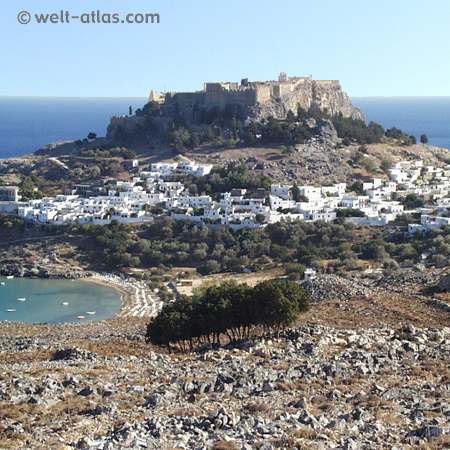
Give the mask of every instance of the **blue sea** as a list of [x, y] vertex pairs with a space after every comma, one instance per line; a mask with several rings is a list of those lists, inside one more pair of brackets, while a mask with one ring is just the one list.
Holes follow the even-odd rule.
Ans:
[[[41, 279], [20, 278], [8, 279], [0, 276], [0, 282], [5, 284], [0, 286], [0, 321], [7, 320], [28, 323], [36, 323], [41, 322], [50, 323], [79, 322], [78, 316], [85, 316], [84, 321], [95, 320], [101, 320], [113, 317], [119, 311], [121, 304], [121, 296], [116, 290], [93, 283], [77, 280]], [[88, 311], [95, 311], [95, 315], [87, 315]], [[7, 312], [8, 308], [15, 311]], [[25, 299], [19, 302], [18, 298]]]
[[13, 157], [31, 153], [47, 144], [58, 141], [84, 139], [92, 131], [100, 137], [106, 135], [106, 131], [111, 115], [128, 115], [130, 105], [135, 110], [145, 104], [149, 100], [145, 97], [28, 97], [0, 96], [0, 158]]
[[[82, 139], [91, 131], [104, 137], [111, 115], [128, 115], [130, 105], [134, 110], [145, 105], [147, 97], [10, 97], [0, 96], [0, 158], [14, 157], [30, 153], [47, 144], [58, 141]], [[379, 123], [385, 128], [397, 127], [419, 139], [421, 134], [426, 134], [429, 140], [429, 144], [450, 149], [450, 97], [351, 97], [353, 104], [362, 110], [368, 123], [372, 121]]]
[[398, 128], [407, 133], [416, 136], [418, 143], [422, 134], [426, 134], [429, 140], [428, 144], [439, 147], [450, 149], [450, 97], [352, 97], [351, 100], [354, 106], [358, 107], [362, 111], [365, 116], [367, 123], [371, 121], [379, 123], [386, 129], [394, 127]]

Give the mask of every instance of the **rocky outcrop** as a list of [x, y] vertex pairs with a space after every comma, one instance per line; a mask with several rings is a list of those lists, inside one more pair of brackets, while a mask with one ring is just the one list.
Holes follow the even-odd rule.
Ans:
[[[213, 118], [217, 113], [217, 109], [225, 108], [227, 104], [237, 105], [240, 109], [239, 115], [242, 120], [249, 118], [258, 121], [265, 119], [271, 116], [277, 119], [284, 119], [289, 110], [296, 112], [298, 105], [307, 110], [314, 105], [332, 115], [341, 114], [345, 117], [351, 117], [356, 119], [365, 120], [361, 111], [353, 106], [348, 96], [342, 89], [338, 81], [318, 81], [306, 78], [301, 82], [293, 81], [287, 89], [285, 85], [272, 87], [282, 87], [290, 92], [283, 91], [277, 96], [271, 94], [265, 97], [259, 98], [257, 93], [258, 89], [270, 89], [269, 82], [257, 83], [254, 89], [243, 90], [239, 89], [229, 90], [224, 89], [216, 95], [203, 91], [187, 93], [168, 93], [162, 108], [163, 116], [154, 121], [154, 127], [161, 131], [167, 130], [169, 124], [174, 117], [181, 115], [188, 124], [202, 123], [198, 116], [200, 110], [214, 110]], [[133, 132], [145, 123], [144, 117], [133, 116], [112, 116], [107, 133], [107, 141]]]
[[303, 285], [303, 288], [309, 292], [311, 300], [313, 302], [326, 300], [325, 301], [335, 300], [345, 301], [355, 297], [362, 299], [367, 298], [370, 291], [369, 286], [365, 285], [362, 280], [351, 280], [334, 275], [323, 275], [311, 280], [306, 281]]
[[278, 99], [272, 99], [266, 102], [257, 104], [250, 109], [250, 114], [257, 119], [265, 119], [272, 116], [278, 119], [284, 119], [289, 110], [296, 112], [298, 104], [307, 111], [313, 104], [317, 106], [322, 110], [327, 110], [329, 114], [333, 115], [341, 113], [345, 117], [351, 117], [356, 119], [365, 120], [364, 116], [360, 110], [353, 106], [348, 96], [342, 89], [340, 85], [337, 81], [324, 82], [308, 80], [298, 86], [291, 92], [287, 93]]
[[5, 276], [25, 277], [36, 278], [45, 278], [68, 279], [74, 279], [84, 277], [88, 274], [80, 269], [74, 268], [70, 268], [62, 266], [58, 268], [53, 267], [49, 268], [48, 266], [37, 264], [25, 264], [23, 265], [18, 263], [16, 264], [6, 264], [0, 265], [0, 275]]

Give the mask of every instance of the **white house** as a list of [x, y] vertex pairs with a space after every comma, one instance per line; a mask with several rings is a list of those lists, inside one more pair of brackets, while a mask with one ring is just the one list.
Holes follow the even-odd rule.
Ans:
[[274, 196], [280, 197], [281, 199], [288, 200], [292, 199], [292, 192], [291, 194], [292, 185], [273, 184], [272, 186], [271, 184], [271, 195]]

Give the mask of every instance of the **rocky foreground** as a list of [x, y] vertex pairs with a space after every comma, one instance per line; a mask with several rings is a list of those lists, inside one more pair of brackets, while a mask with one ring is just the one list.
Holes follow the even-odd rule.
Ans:
[[[31, 326], [6, 322], [0, 323], [0, 448], [41, 449], [212, 449], [216, 450], [251, 449], [450, 449], [450, 312], [438, 306], [444, 300], [431, 299], [420, 294], [427, 277], [414, 275], [415, 282], [400, 289], [399, 279], [386, 279], [373, 285], [328, 277], [314, 283], [314, 306], [298, 326], [279, 339], [256, 339], [230, 348], [208, 349], [186, 354], [169, 354], [144, 342], [146, 319], [130, 318], [88, 323]], [[335, 301], [328, 299], [332, 290], [343, 292]]]
[[[214, 449], [331, 448], [354, 449], [414, 448], [425, 443], [436, 449], [450, 446], [450, 329], [418, 329], [410, 325], [400, 328], [385, 327], [362, 330], [341, 330], [319, 326], [306, 326], [293, 330], [285, 339], [247, 342], [237, 348], [212, 350], [190, 355], [168, 355], [149, 351], [136, 357], [142, 350], [134, 335], [124, 336], [92, 325], [92, 349], [60, 346], [48, 335], [42, 334], [29, 338], [4, 339], [0, 383], [2, 448], [49, 448], [136, 449], [147, 448]], [[130, 355], [107, 354], [106, 347], [96, 347], [96, 342], [107, 337], [130, 342]], [[32, 360], [4, 363], [8, 354], [29, 353], [32, 348], [35, 355]], [[79, 326], [73, 325], [69, 331], [75, 334]]]

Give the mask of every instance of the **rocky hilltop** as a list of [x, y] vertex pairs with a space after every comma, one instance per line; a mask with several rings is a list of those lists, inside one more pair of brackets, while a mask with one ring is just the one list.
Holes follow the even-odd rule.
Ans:
[[[244, 123], [249, 120], [259, 122], [272, 116], [277, 119], [285, 119], [289, 110], [296, 113], [299, 106], [305, 110], [315, 107], [332, 115], [341, 114], [345, 117], [351, 117], [355, 119], [365, 120], [361, 111], [353, 106], [347, 95], [342, 89], [338, 80], [313, 80], [311, 75], [307, 77], [287, 77], [286, 73], [281, 73], [277, 81], [250, 82], [246, 79], [241, 80], [241, 84], [234, 82], [223, 82], [205, 83], [203, 90], [195, 92], [179, 92], [159, 93], [151, 92], [149, 102], [159, 103], [162, 115], [153, 121], [153, 126], [163, 132], [169, 131], [173, 121], [178, 122], [182, 121], [188, 126], [202, 126], [214, 124], [221, 115], [229, 119], [233, 116]], [[136, 129], [145, 127], [146, 122], [143, 116], [139, 115], [112, 117], [107, 132], [107, 139], [111, 140], [117, 137], [117, 131], [120, 127], [120, 133], [134, 133]]]
[[296, 112], [298, 104], [307, 111], [312, 105], [318, 106], [323, 111], [327, 110], [329, 114], [334, 115], [341, 113], [345, 117], [351, 117], [356, 119], [365, 120], [363, 113], [357, 108], [353, 106], [348, 96], [342, 89], [338, 81], [322, 82], [307, 79], [303, 84], [298, 86], [292, 91], [287, 93], [279, 98], [273, 98], [266, 102], [260, 103], [250, 108], [251, 116], [258, 120], [265, 119], [272, 116], [278, 119], [284, 119], [289, 110]]

